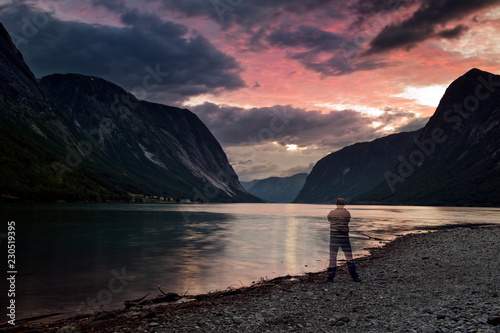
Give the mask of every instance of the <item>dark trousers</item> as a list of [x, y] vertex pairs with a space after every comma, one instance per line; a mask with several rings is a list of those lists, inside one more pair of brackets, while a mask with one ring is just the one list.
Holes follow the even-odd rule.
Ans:
[[349, 272], [352, 278], [360, 276], [356, 271], [356, 269], [354, 261], [348, 232], [337, 232], [336, 230], [330, 232], [330, 257], [328, 269], [328, 278], [334, 278], [336, 273], [338, 249], [341, 248], [346, 258]]

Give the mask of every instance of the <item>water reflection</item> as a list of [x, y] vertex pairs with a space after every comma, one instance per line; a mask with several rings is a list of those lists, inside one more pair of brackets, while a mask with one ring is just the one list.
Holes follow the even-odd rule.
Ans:
[[[123, 301], [139, 298], [148, 293], [156, 296], [158, 284], [167, 292], [195, 294], [243, 284], [248, 285], [260, 278], [322, 270], [328, 266], [329, 226], [326, 215], [333, 207], [325, 205], [277, 204], [218, 204], [194, 205], [122, 204], [67, 204], [63, 205], [1, 205], [0, 216], [3, 221], [15, 220], [17, 229], [17, 262], [19, 269], [17, 284], [19, 292], [16, 296], [19, 318], [48, 312], [77, 310], [82, 303], [87, 307], [89, 299], [96, 299], [98, 295], [111, 295], [112, 299], [104, 307], [121, 306]], [[381, 240], [389, 240], [400, 234], [416, 231], [433, 230], [451, 225], [499, 223], [500, 209], [490, 208], [351, 206], [350, 235], [354, 258], [367, 254], [364, 248], [382, 245]], [[134, 279], [118, 293], [110, 293], [110, 282], [122, 269]]]
[[336, 276], [337, 264], [337, 256], [339, 248], [341, 249], [346, 259], [349, 273], [354, 281], [358, 282], [361, 281], [356, 270], [349, 234], [349, 223], [351, 219], [351, 215], [348, 210], [344, 208], [346, 204], [344, 198], [338, 198], [336, 202], [337, 209], [331, 210], [327, 217], [330, 224], [330, 251], [327, 281], [332, 282]]

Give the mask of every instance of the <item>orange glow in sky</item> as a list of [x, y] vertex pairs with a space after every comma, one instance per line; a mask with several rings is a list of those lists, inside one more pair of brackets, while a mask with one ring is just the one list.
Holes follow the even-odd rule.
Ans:
[[[21, 33], [21, 17], [30, 17], [29, 10], [49, 13], [49, 19], [29, 43], [18, 45], [37, 76], [59, 71], [70, 71], [102, 76], [130, 90], [141, 83], [145, 68], [157, 66], [170, 75], [155, 91], [148, 91], [147, 100], [188, 108], [197, 114], [220, 142], [241, 179], [246, 180], [308, 172], [318, 159], [347, 145], [369, 140], [396, 132], [421, 128], [433, 113], [450, 82], [474, 68], [500, 74], [500, 1], [442, 1], [438, 3], [427, 0], [405, 1], [347, 1], [291, 0], [287, 2], [231, 1], [221, 13], [211, 1], [182, 0], [148, 1], [54, 1], [42, 0], [22, 2], [10, 1], [0, 9], [0, 17], [11, 31]], [[89, 36], [89, 45], [79, 46], [94, 52], [88, 59], [104, 59], [101, 67], [96, 65], [75, 67], [82, 60], [77, 57], [71, 64], [50, 63], [40, 49], [66, 39], [74, 41], [72, 33]], [[286, 119], [279, 113], [286, 109], [292, 118]], [[18, 19], [9, 25], [8, 19], [17, 15]], [[110, 52], [116, 52], [118, 58], [106, 57]], [[115, 51], [114, 44], [122, 47]]]

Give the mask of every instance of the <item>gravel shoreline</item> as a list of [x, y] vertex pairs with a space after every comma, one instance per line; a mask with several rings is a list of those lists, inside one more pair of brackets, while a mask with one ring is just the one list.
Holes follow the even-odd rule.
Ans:
[[321, 272], [294, 277], [284, 277], [261, 282], [254, 286], [205, 295], [198, 300], [177, 304], [136, 306], [128, 310], [109, 311], [90, 316], [81, 316], [48, 324], [36, 323], [19, 324], [6, 330], [13, 332], [232, 332], [429, 332], [433, 333], [462, 332], [500, 332], [500, 226], [457, 229], [403, 236], [380, 248], [373, 249], [370, 256], [356, 260], [363, 283], [355, 283], [350, 279], [345, 266], [340, 267], [334, 283], [319, 283], [325, 280], [325, 272]]

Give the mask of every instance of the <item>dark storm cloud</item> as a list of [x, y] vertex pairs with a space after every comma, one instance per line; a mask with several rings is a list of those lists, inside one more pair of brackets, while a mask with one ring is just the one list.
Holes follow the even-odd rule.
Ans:
[[[239, 51], [261, 52], [276, 48], [287, 50], [288, 58], [296, 60], [306, 68], [326, 76], [346, 75], [358, 71], [374, 70], [392, 65], [381, 59], [374, 59], [373, 55], [399, 48], [409, 49], [426, 40], [433, 38], [459, 38], [468, 28], [465, 24], [458, 22], [453, 26], [453, 20], [458, 20], [471, 13], [491, 5], [497, 4], [500, 0], [351, 0], [344, 1], [326, 0], [274, 0], [149, 0], [145, 3], [160, 5], [163, 10], [182, 17], [198, 17], [211, 20], [219, 25], [224, 33], [225, 40]], [[94, 6], [103, 7], [120, 14], [124, 13], [124, 0], [106, 0], [102, 2], [93, 0]], [[340, 23], [350, 28], [334, 33], [326, 30], [324, 27]], [[127, 1], [130, 6], [137, 5], [134, 1]]]
[[221, 106], [210, 103], [206, 103], [191, 108], [211, 130], [223, 146], [253, 145], [271, 142], [276, 142], [282, 145], [293, 144], [303, 147], [311, 145], [322, 147], [330, 147], [339, 148], [355, 142], [369, 140], [382, 136], [372, 125], [375, 120], [385, 124], [397, 123], [403, 117], [411, 119], [415, 118], [414, 114], [402, 110], [388, 112], [378, 117], [370, 117], [351, 110], [335, 111], [328, 113], [323, 113], [319, 111], [307, 111], [303, 109], [279, 105], [268, 107], [246, 109], [230, 106]]
[[102, 7], [115, 12], [121, 12], [125, 10], [126, 10], [126, 5], [124, 0], [92, 0], [91, 4], [95, 7]]
[[[40, 76], [55, 73], [73, 72], [102, 77], [138, 94], [138, 98], [151, 99], [152, 96], [161, 96], [161, 102], [179, 103], [187, 98], [204, 93], [216, 93], [220, 91], [240, 88], [246, 86], [240, 77], [241, 68], [235, 59], [216, 49], [204, 36], [190, 31], [181, 24], [162, 20], [152, 14], [142, 14], [133, 10], [125, 10], [121, 16], [124, 27], [113, 27], [70, 21], [61, 21], [51, 14], [38, 11], [32, 7], [22, 4], [0, 5], [0, 18], [18, 46], [35, 75]], [[113, 3], [109, 1], [107, 7], [113, 7]]]
[[[224, 36], [226, 41], [240, 51], [260, 52], [274, 48], [287, 49], [289, 58], [298, 61], [308, 69], [315, 71], [324, 76], [344, 75], [357, 71], [369, 70], [389, 65], [382, 61], [361, 59], [357, 60], [356, 56], [346, 57], [345, 47], [348, 43], [353, 44], [346, 35], [333, 33], [315, 26], [319, 21], [347, 20], [348, 4], [339, 1], [323, 0], [304, 1], [300, 0], [279, 0], [275, 1], [253, 0], [186, 0], [182, 1], [168, 0], [159, 1], [151, 0], [147, 3], [160, 4], [163, 10], [185, 17], [196, 17], [207, 18], [219, 24], [224, 32]], [[123, 1], [116, 1], [108, 0], [103, 3], [94, 1], [94, 6], [104, 7], [111, 11], [122, 15], [122, 21], [138, 25], [133, 16], [138, 15], [137, 11], [123, 12]], [[311, 16], [306, 20], [297, 20], [293, 18], [304, 14]], [[309, 22], [313, 24], [298, 24], [294, 22]], [[279, 26], [280, 22], [287, 22], [287, 25]], [[134, 2], [128, 1], [129, 8]], [[143, 23], [149, 25], [148, 19]]]
[[456, 38], [460, 37], [460, 35], [469, 29], [468, 27], [462, 24], [458, 25], [453, 29], [443, 30], [439, 32], [438, 31], [438, 36], [448, 39]]
[[[303, 64], [305, 68], [312, 70], [326, 76], [336, 76], [345, 75], [357, 71], [363, 71], [386, 67], [390, 64], [386, 62], [372, 59], [369, 60], [346, 56], [346, 50], [349, 44], [348, 40], [344, 36], [310, 26], [300, 26], [296, 29], [282, 27], [273, 31], [268, 35], [267, 39], [270, 45], [289, 50], [288, 57], [298, 61]], [[300, 52], [295, 50], [305, 50]], [[326, 60], [324, 55], [327, 55]]]
[[362, 18], [366, 18], [366, 15], [374, 15], [372, 14], [388, 11], [393, 11], [401, 8], [402, 7], [406, 7], [414, 3], [419, 0], [358, 0], [356, 1], [350, 1], [349, 7], [353, 12], [358, 14]]
[[339, 1], [325, 0], [311, 0], [307, 1], [299, 0], [276, 0], [272, 1], [264, 0], [161, 0], [160, 2], [164, 9], [176, 12], [187, 17], [208, 17], [219, 23], [224, 29], [234, 25], [254, 27], [270, 20], [275, 20], [279, 18], [282, 13], [305, 13], [319, 9], [324, 10], [330, 17], [338, 17], [342, 15], [337, 9], [339, 6]]
[[401, 48], [409, 49], [421, 42], [433, 38], [455, 38], [460, 36], [463, 32], [467, 30], [466, 26], [460, 24], [451, 29], [442, 29], [443, 26], [455, 20], [459, 20], [472, 13], [487, 7], [500, 3], [500, 0], [445, 0], [439, 1], [425, 0], [415, 12], [407, 19], [401, 22], [388, 25], [371, 41], [369, 49], [365, 52], [365, 56]]
[[371, 60], [360, 60], [355, 58], [349, 59], [341, 52], [337, 52], [327, 60], [317, 61], [317, 53], [309, 51], [310, 52], [297, 53], [291, 56], [291, 58], [298, 60], [307, 68], [320, 73], [325, 76], [339, 76], [349, 74], [358, 71], [363, 71], [372, 70], [389, 66], [390, 64], [383, 61]]
[[341, 44], [345, 39], [340, 35], [317, 28], [318, 27], [300, 25], [296, 30], [290, 30], [283, 27], [272, 32], [267, 37], [269, 43], [274, 46], [283, 47], [305, 47], [309, 49], [314, 50], [317, 52], [324, 51], [338, 50]]

